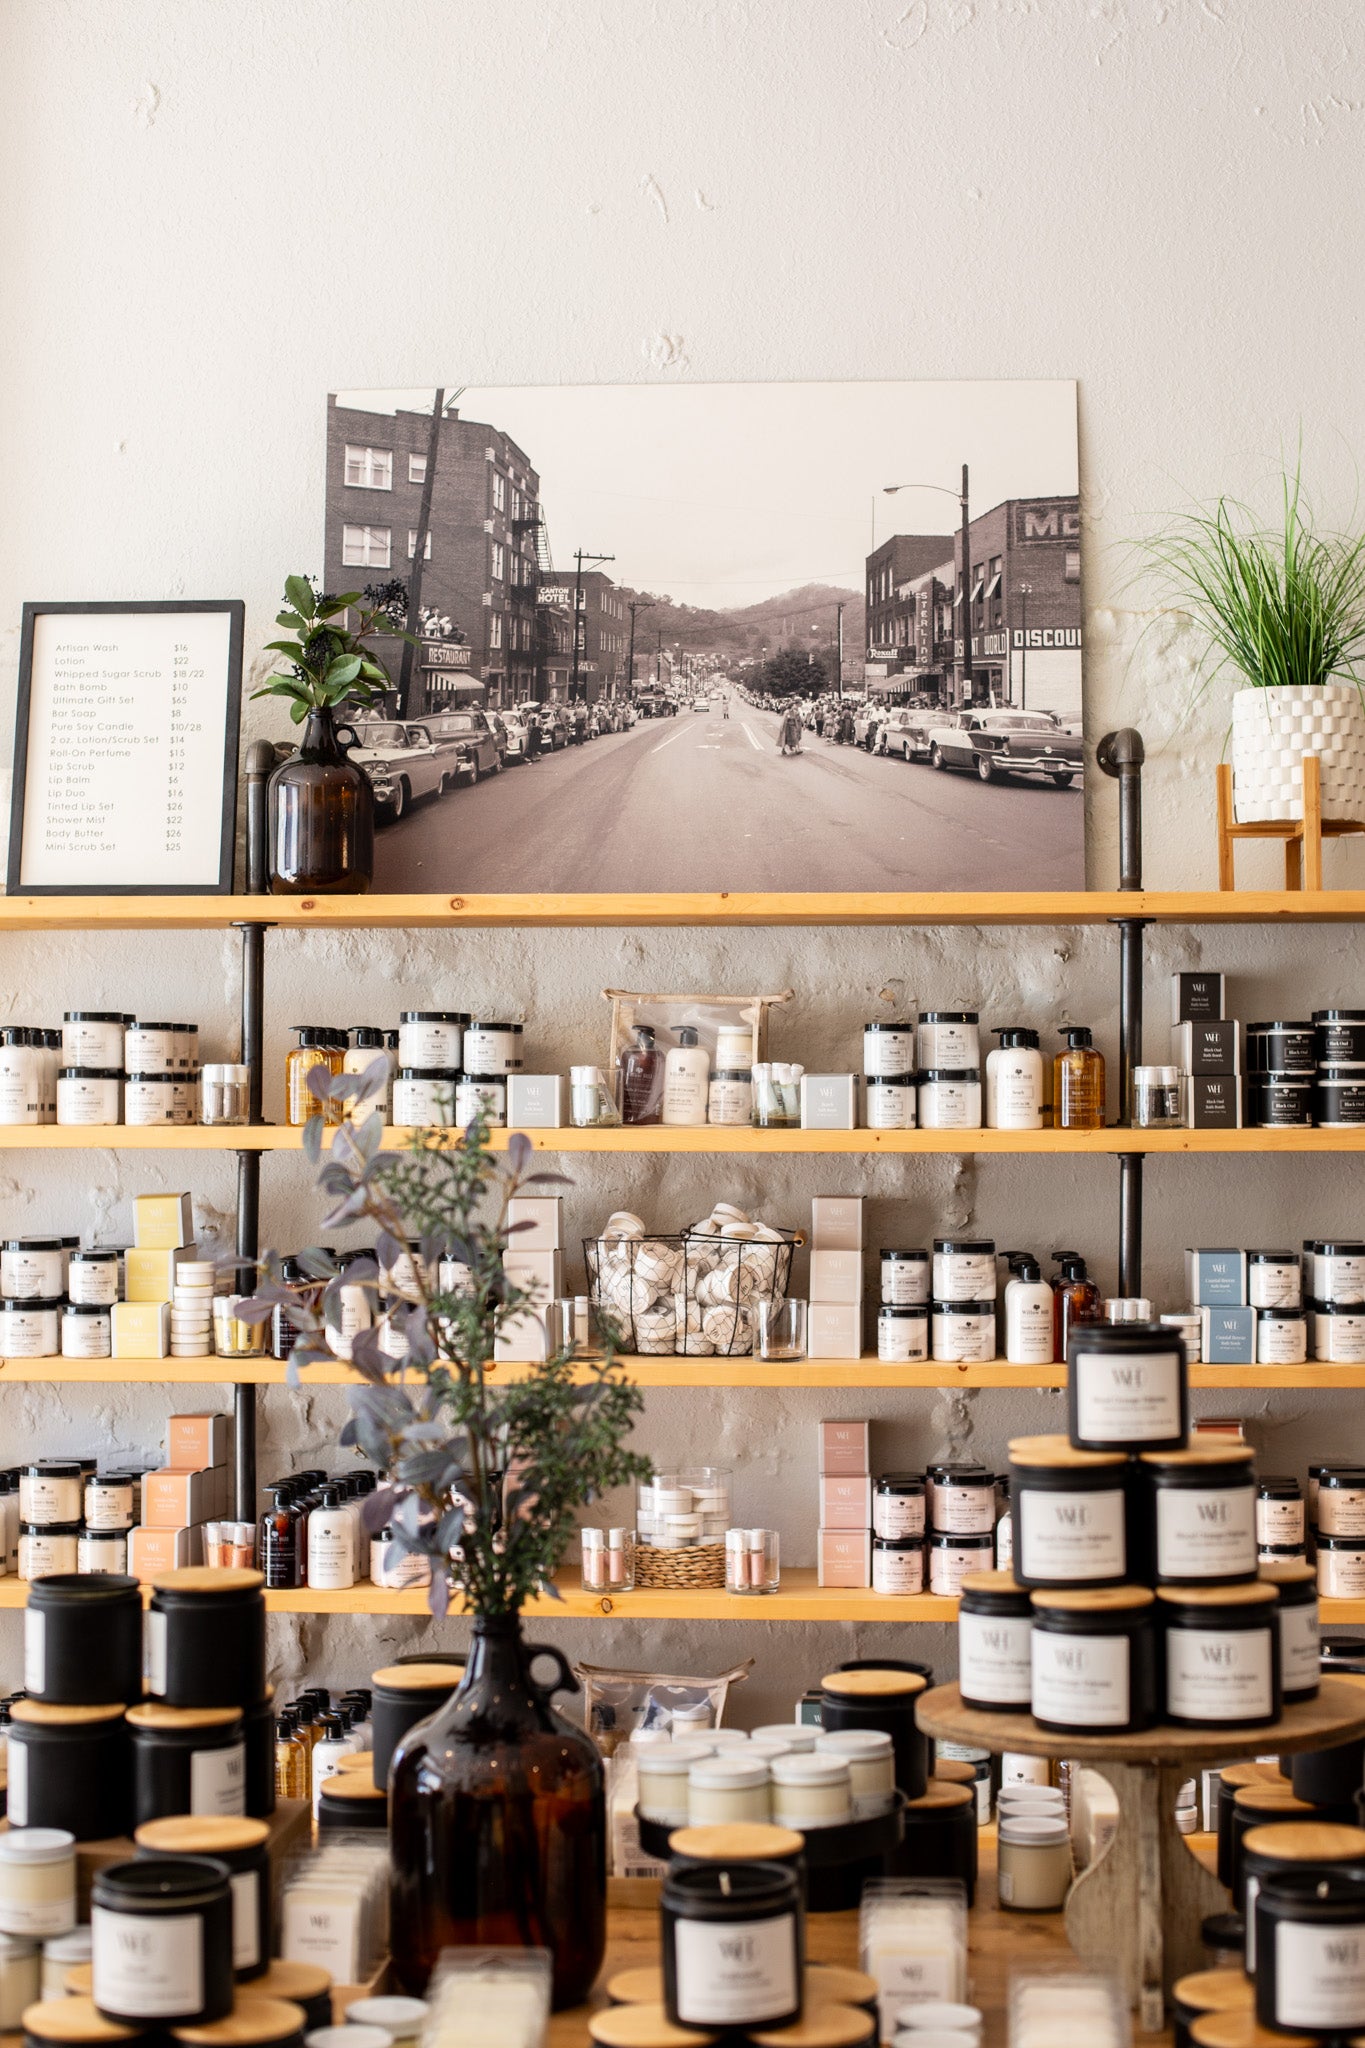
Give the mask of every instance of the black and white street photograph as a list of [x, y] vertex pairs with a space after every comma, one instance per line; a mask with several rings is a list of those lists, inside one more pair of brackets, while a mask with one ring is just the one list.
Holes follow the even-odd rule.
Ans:
[[373, 782], [379, 825], [374, 886], [381, 891], [551, 892], [1068, 890], [1085, 887], [1081, 542], [1075, 384], [1057, 381], [643, 385], [340, 391], [328, 395], [324, 588], [383, 594], [407, 633], [376, 644], [391, 687], [351, 724], [347, 745]]

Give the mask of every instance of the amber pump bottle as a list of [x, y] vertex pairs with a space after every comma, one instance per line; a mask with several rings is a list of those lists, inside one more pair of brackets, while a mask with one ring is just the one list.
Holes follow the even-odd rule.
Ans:
[[633, 1034], [635, 1043], [619, 1055], [619, 1105], [623, 1123], [633, 1125], [661, 1123], [665, 1069], [665, 1054], [657, 1048], [655, 1031], [649, 1026], [635, 1026]]
[[1053, 1066], [1053, 1105], [1054, 1127], [1066, 1129], [1096, 1129], [1104, 1127], [1106, 1103], [1105, 1064], [1102, 1054], [1093, 1046], [1090, 1027], [1061, 1026], [1061, 1034], [1067, 1041], [1065, 1048], [1055, 1055]]
[[334, 1075], [342, 1073], [345, 1054], [345, 1036], [328, 1027], [291, 1026], [298, 1035], [298, 1045], [287, 1053], [285, 1075], [287, 1122], [293, 1126], [301, 1126], [321, 1109], [325, 1125], [338, 1126], [342, 1120], [342, 1106], [328, 1101], [324, 1107], [308, 1086], [308, 1075], [315, 1067], [324, 1066]]
[[1070, 1336], [1076, 1324], [1101, 1321], [1101, 1299], [1099, 1287], [1088, 1275], [1085, 1260], [1075, 1251], [1060, 1250], [1051, 1255], [1059, 1264], [1059, 1271], [1053, 1282], [1054, 1360], [1066, 1363]]
[[297, 1716], [289, 1709], [276, 1718], [276, 1793], [278, 1799], [301, 1800], [310, 1797], [309, 1771], [309, 1752], [298, 1731]]

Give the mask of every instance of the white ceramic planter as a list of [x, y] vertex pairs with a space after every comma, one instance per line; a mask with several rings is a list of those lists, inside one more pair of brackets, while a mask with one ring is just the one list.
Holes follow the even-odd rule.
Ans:
[[1233, 696], [1232, 749], [1236, 822], [1295, 820], [1302, 816], [1302, 756], [1316, 752], [1320, 761], [1323, 818], [1365, 820], [1365, 712], [1356, 685], [1348, 682], [1302, 687], [1243, 688]]

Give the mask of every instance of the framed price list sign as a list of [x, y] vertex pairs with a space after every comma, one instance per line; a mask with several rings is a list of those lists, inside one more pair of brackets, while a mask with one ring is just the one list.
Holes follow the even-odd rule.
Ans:
[[229, 893], [232, 886], [244, 604], [234, 600], [91, 604], [26, 604], [23, 612], [7, 886], [10, 894]]

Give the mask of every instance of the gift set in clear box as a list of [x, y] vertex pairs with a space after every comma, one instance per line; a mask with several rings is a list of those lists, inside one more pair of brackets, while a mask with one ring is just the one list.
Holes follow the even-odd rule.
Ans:
[[635, 1560], [636, 1582], [640, 1586], [694, 1588], [725, 1585], [725, 1541], [730, 1525], [730, 1471], [719, 1468], [700, 1467], [657, 1473], [638, 1486]]

